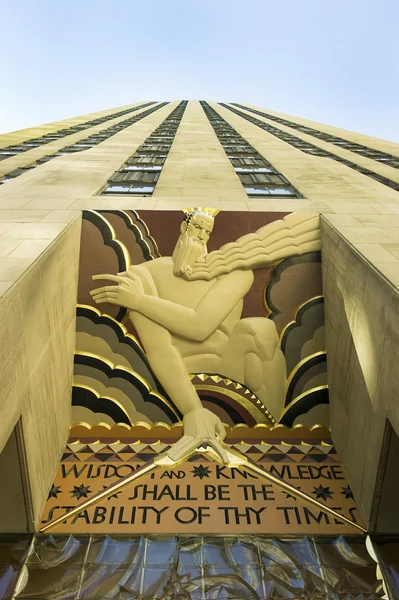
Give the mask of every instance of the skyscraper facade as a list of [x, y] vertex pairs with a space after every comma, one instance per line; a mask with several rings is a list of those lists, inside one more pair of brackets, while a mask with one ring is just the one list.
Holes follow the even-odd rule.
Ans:
[[[346, 594], [393, 598], [398, 581], [396, 545], [378, 536], [399, 534], [396, 463], [399, 458], [399, 145], [248, 104], [207, 101], [144, 101], [0, 136], [0, 407], [0, 524], [4, 597], [89, 598], [189, 598], [340, 597]], [[50, 555], [49, 534], [60, 562], [74, 556], [58, 577]], [[94, 570], [101, 563], [109, 575], [109, 580]], [[87, 583], [91, 568], [95, 584]]]

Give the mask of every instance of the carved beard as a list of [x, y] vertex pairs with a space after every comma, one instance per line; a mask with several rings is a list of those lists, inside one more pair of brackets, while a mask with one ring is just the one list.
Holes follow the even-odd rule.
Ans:
[[201, 257], [207, 254], [206, 246], [201, 243], [193, 237], [188, 236], [186, 232], [180, 235], [172, 256], [172, 258], [174, 265], [173, 272], [175, 276], [181, 277], [184, 272], [184, 267], [188, 266], [192, 267]]

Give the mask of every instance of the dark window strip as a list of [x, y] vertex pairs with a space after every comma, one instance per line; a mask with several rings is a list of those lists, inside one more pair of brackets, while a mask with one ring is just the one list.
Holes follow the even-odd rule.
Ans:
[[52, 142], [64, 137], [100, 124], [126, 114], [128, 114], [149, 106], [155, 104], [155, 102], [149, 102], [139, 106], [120, 111], [76, 125], [43, 135], [39, 137], [26, 140], [20, 143], [14, 144], [0, 149], [0, 160], [4, 160], [16, 155]]
[[396, 191], [399, 191], [399, 183], [372, 171], [351, 161], [345, 159], [299, 138], [262, 121], [224, 103], [219, 103], [220, 105], [234, 113], [282, 140], [305, 153], [317, 156], [328, 158], [344, 164], [352, 169], [361, 173]]
[[99, 132], [79, 141], [56, 152], [54, 154], [48, 155], [39, 159], [33, 163], [16, 169], [0, 177], [0, 185], [12, 180], [33, 168], [37, 167], [46, 162], [56, 157], [89, 149], [97, 145], [135, 123], [146, 117], [162, 107], [166, 106], [169, 102], [164, 102], [141, 113]]
[[399, 168], [399, 157], [370, 147], [335, 136], [307, 126], [254, 109], [245, 106], [237, 103], [231, 103], [235, 106], [264, 117], [317, 138], [361, 155], [381, 163], [395, 168]]
[[205, 101], [201, 101], [201, 105], [222, 146], [234, 168], [239, 179], [249, 197], [280, 197], [303, 198], [302, 194], [268, 161], [253, 147], [226, 121]]
[[[187, 101], [182, 101], [163, 122], [159, 125], [136, 151], [133, 155], [129, 157], [122, 167], [111, 176], [101, 193], [105, 195], [114, 194], [123, 194], [149, 196], [153, 194], [165, 161], [170, 150], [176, 133], [187, 105]], [[165, 134], [166, 132], [168, 136], [168, 140], [161, 139]]]

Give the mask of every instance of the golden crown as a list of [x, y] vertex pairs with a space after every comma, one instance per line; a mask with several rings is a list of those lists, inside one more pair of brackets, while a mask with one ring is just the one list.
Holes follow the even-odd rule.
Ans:
[[219, 209], [208, 207], [191, 207], [189, 208], [183, 209], [184, 214], [185, 213], [186, 217], [191, 216], [197, 212], [201, 212], [213, 217], [214, 218], [220, 211]]

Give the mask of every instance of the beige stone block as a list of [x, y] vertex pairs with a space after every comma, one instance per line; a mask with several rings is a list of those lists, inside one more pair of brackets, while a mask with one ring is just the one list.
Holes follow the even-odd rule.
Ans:
[[398, 259], [399, 259], [399, 243], [397, 244], [382, 244], [383, 247], [395, 257]]
[[4, 238], [33, 239], [37, 238], [42, 239], [54, 239], [65, 227], [65, 223], [21, 223], [19, 224], [15, 224], [3, 234]]
[[382, 203], [377, 205], [376, 208], [378, 209], [379, 213], [386, 214], [399, 214], [399, 201], [396, 203]]
[[18, 287], [18, 292], [20, 300], [21, 306], [29, 317], [25, 320], [25, 324], [23, 334], [23, 341], [28, 362], [32, 388], [34, 390], [51, 362], [52, 357], [49, 346], [49, 342], [51, 334], [48, 318], [45, 308], [42, 289], [38, 281], [40, 274], [37, 268], [33, 268], [30, 272], [26, 274]]
[[105, 196], [100, 197], [96, 196], [89, 199], [79, 199], [72, 203], [70, 209], [84, 210], [87, 209], [130, 209], [135, 206], [142, 208], [152, 209], [155, 205], [155, 201], [154, 197], [146, 197], [140, 196], [134, 197], [112, 196], [113, 197]]
[[196, 197], [183, 199], [174, 197], [169, 200], [165, 199], [156, 201], [154, 209], [157, 210], [182, 210], [185, 208], [193, 206], [201, 206], [204, 199]]
[[17, 248], [10, 253], [9, 258], [35, 258], [39, 256], [47, 247], [52, 241], [51, 239], [36, 239], [32, 240], [27, 240], [20, 242]]
[[350, 242], [355, 243], [395, 243], [399, 238], [394, 229], [387, 229], [375, 227], [368, 227], [340, 227], [339, 230]]
[[365, 226], [375, 226], [379, 227], [390, 228], [399, 227], [399, 214], [393, 214], [389, 215], [357, 215], [356, 218], [359, 222]]
[[5, 258], [0, 258], [0, 282], [13, 282], [17, 280], [32, 263], [34, 259], [28, 258], [11, 258], [7, 257]]
[[49, 211], [45, 210], [0, 210], [0, 222], [14, 222], [18, 223], [33, 222], [37, 222], [43, 219], [47, 215]]
[[10, 223], [0, 223], [0, 236], [6, 236], [7, 233], [14, 229], [15, 225], [16, 224]]
[[248, 209], [246, 204], [244, 201], [238, 200], [231, 202], [221, 200], [215, 204], [215, 207], [221, 209], [219, 210], [240, 211], [247, 211]]
[[246, 202], [249, 210], [257, 211], [286, 212], [303, 211], [307, 212], [312, 211], [313, 206], [310, 201], [299, 201], [281, 200], [277, 201], [261, 199], [255, 200], [251, 199]]
[[[49, 197], [44, 197], [44, 193], [40, 190], [37, 198], [31, 200], [23, 206], [25, 208], [30, 210], [33, 209], [50, 210], [56, 208], [60, 210], [65, 210], [69, 208], [73, 201], [75, 195], [71, 188], [71, 193], [67, 195], [68, 196], [63, 198]], [[47, 196], [50, 190], [46, 190]]]
[[352, 214], [356, 219], [356, 215], [375, 214], [379, 214], [378, 210], [372, 205], [368, 203], [365, 203], [363, 199], [358, 202], [353, 202], [353, 198], [351, 201], [345, 202], [336, 202], [326, 201], [326, 203], [329, 207], [333, 209], [335, 213], [340, 214], [344, 213], [347, 214]]
[[41, 220], [41, 222], [45, 222], [58, 223], [56, 222], [68, 223], [74, 219], [74, 218], [80, 214], [81, 210], [52, 210], [45, 215]]
[[7, 282], [0, 282], [0, 298], [2, 298], [10, 289], [14, 282], [13, 281], [9, 281]]
[[76, 330], [76, 314], [74, 314], [69, 324], [66, 329], [65, 334], [65, 339], [67, 358], [67, 366], [69, 373], [70, 378], [72, 378], [73, 371], [74, 355], [75, 350]]
[[[31, 196], [27, 197], [24, 197], [23, 191], [18, 193], [14, 196], [9, 193], [8, 190], [3, 190], [2, 194], [0, 190], [0, 210], [4, 209], [5, 210], [16, 209], [14, 210], [20, 209], [26, 205], [32, 199]], [[9, 184], [5, 184], [2, 186], [0, 186], [5, 188]]]
[[[346, 226], [355, 227], [359, 227], [360, 224], [356, 217], [352, 216], [346, 213], [344, 214], [328, 214], [326, 217], [327, 221], [336, 227]], [[323, 212], [324, 215], [324, 211]]]
[[217, 197], [222, 201], [229, 201], [233, 202], [238, 201], [243, 201], [247, 203], [248, 197], [244, 190], [240, 191], [241, 190], [226, 190], [218, 189], [215, 193]]
[[389, 252], [380, 244], [374, 243], [376, 244], [356, 244], [356, 247], [368, 260], [374, 264], [378, 262], [389, 263], [396, 263], [398, 269], [399, 271], [399, 261], [393, 254]]
[[394, 287], [399, 288], [399, 262], [395, 261], [394, 263], [388, 262], [376, 262], [374, 265], [389, 281]]
[[68, 439], [72, 415], [72, 381], [69, 381], [62, 395], [55, 415], [56, 425], [56, 431], [58, 442], [57, 450], [59, 455], [62, 455], [66, 446]]
[[0, 237], [0, 258], [3, 258], [7, 256], [14, 250], [16, 249], [21, 242], [21, 240], [2, 240]]
[[158, 196], [166, 196], [164, 197], [171, 196], [175, 197], [178, 196], [183, 196], [183, 188], [175, 187], [171, 188], [166, 188], [159, 190], [159, 194], [158, 193], [157, 195], [156, 187], [153, 196], [153, 197], [156, 201]]

